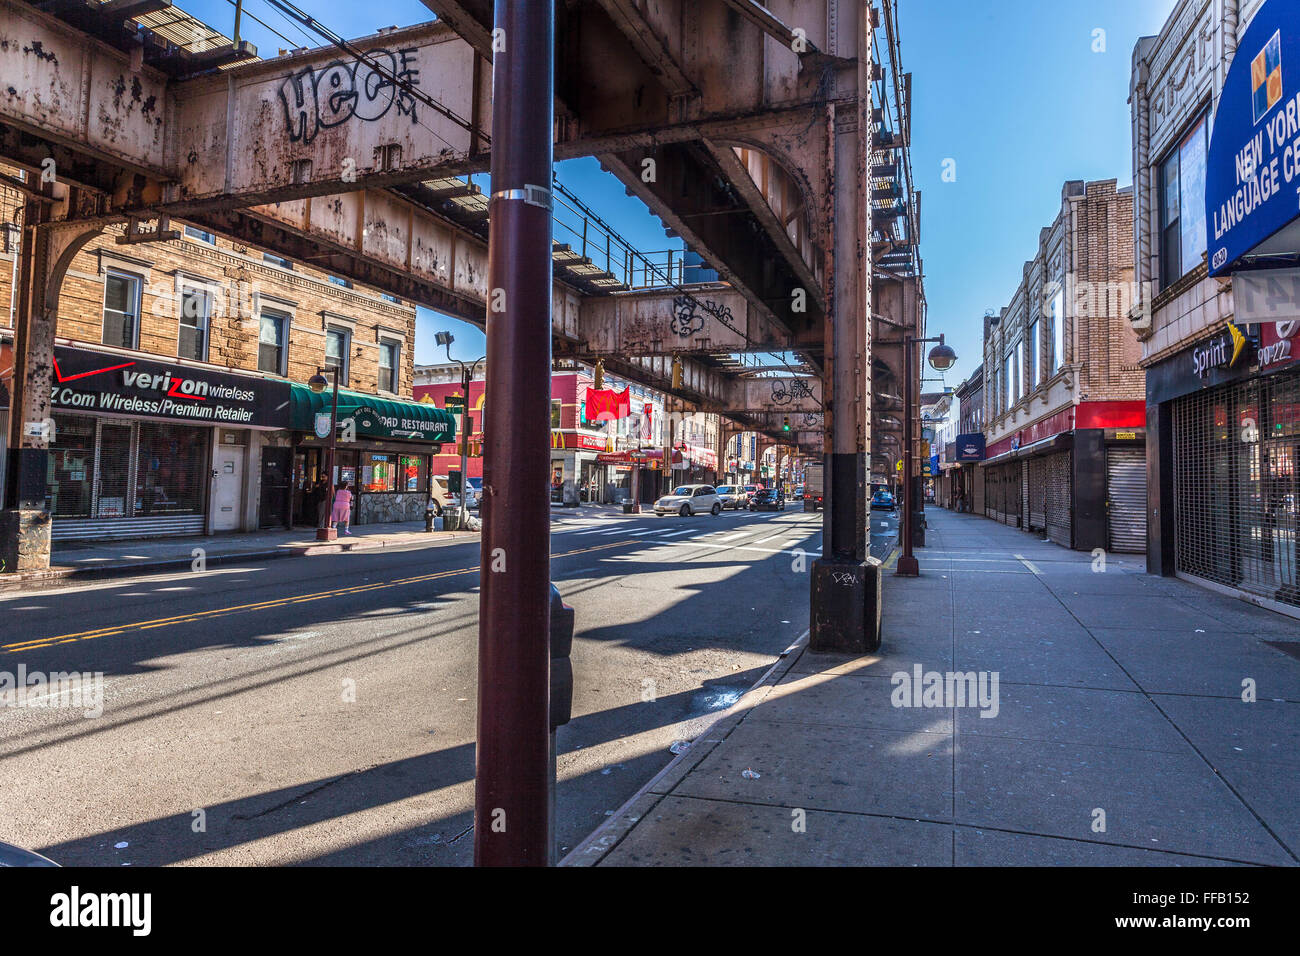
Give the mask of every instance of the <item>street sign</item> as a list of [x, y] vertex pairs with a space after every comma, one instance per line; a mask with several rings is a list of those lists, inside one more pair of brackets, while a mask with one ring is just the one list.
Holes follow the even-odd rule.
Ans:
[[466, 400], [463, 396], [449, 395], [444, 398], [444, 407], [448, 408], [458, 406], [466, 406]]

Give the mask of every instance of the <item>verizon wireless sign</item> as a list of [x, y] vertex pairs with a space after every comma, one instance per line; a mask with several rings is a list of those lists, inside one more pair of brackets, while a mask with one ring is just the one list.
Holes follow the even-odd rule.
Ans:
[[55, 409], [91, 413], [120, 414], [210, 424], [283, 428], [289, 425], [288, 384], [177, 365], [59, 346], [56, 350], [51, 400]]

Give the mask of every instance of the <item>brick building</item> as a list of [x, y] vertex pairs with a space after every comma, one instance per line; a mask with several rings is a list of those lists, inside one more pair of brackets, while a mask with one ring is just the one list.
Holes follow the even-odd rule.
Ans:
[[984, 319], [983, 360], [986, 458], [982, 466], [983, 513], [1005, 523], [1046, 536], [1067, 548], [1141, 551], [1145, 539], [1144, 428], [1143, 382], [1136, 337], [1127, 320], [1133, 272], [1132, 189], [1117, 189], [1115, 180], [1065, 183], [1061, 193], [1061, 211], [1053, 223], [1040, 231], [1036, 255], [1023, 266], [1022, 280], [1009, 305]]
[[[356, 524], [417, 518], [425, 507], [430, 454], [451, 434], [446, 413], [412, 404], [415, 306], [306, 266], [178, 224], [179, 239], [123, 245], [115, 242], [124, 230], [111, 227], [76, 254], [61, 288], [56, 346], [56, 369], [47, 490], [54, 539], [124, 537], [223, 532], [316, 523], [318, 512], [309, 492], [324, 472], [331, 394], [315, 395], [305, 384], [320, 367], [338, 370], [340, 441], [335, 477], [353, 483]], [[8, 225], [0, 266], [0, 379], [6, 385], [0, 415], [7, 419], [8, 387], [13, 371], [13, 282], [20, 235], [20, 194], [0, 188], [0, 220]]]
[[1300, 559], [1296, 547], [1300, 518], [1300, 291], [1300, 217], [1296, 206], [1300, 145], [1300, 44], [1294, 0], [1179, 0], [1157, 36], [1140, 38], [1133, 51], [1131, 93], [1137, 284], [1144, 294], [1130, 313], [1146, 375], [1146, 432], [1151, 522], [1146, 546], [1149, 572], [1184, 577], [1288, 614], [1300, 617]]

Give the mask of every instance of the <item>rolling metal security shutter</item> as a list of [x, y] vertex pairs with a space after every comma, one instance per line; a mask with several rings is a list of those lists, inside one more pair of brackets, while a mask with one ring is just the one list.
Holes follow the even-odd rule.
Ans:
[[1027, 528], [1043, 531], [1046, 527], [1046, 509], [1048, 478], [1048, 463], [1046, 458], [1031, 458], [1026, 464], [1026, 470], [1028, 477], [1028, 497], [1027, 506], [1028, 521]]
[[1197, 393], [1175, 401], [1173, 410], [1175, 533], [1176, 570], [1287, 604], [1300, 606], [1300, 585], [1297, 580], [1297, 510], [1300, 506], [1300, 372], [1289, 371]]
[[1063, 547], [1071, 549], [1074, 545], [1073, 538], [1072, 451], [1046, 457], [1047, 471], [1047, 488], [1045, 506], [1046, 518], [1045, 531], [1050, 540]]
[[1107, 466], [1108, 539], [1110, 551], [1129, 553], [1143, 553], [1146, 549], [1147, 517], [1147, 498], [1145, 452], [1139, 448], [1125, 448], [1109, 447], [1106, 452]]

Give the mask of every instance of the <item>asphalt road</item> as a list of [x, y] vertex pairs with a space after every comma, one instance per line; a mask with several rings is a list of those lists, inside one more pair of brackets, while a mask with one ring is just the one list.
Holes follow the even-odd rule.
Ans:
[[[69, 706], [0, 706], [0, 837], [70, 865], [259, 864], [465, 865], [471, 862], [476, 670], [478, 546], [477, 541], [293, 559], [0, 597], [0, 673], [103, 672], [103, 713], [95, 718]], [[553, 578], [576, 613], [574, 717], [558, 734], [558, 831], [562, 848], [575, 845], [669, 761], [674, 740], [690, 738], [749, 687], [808, 626], [808, 568], [821, 547], [821, 515], [791, 511], [688, 518], [557, 513], [551, 538]], [[886, 514], [872, 520], [873, 553], [887, 546]]]

